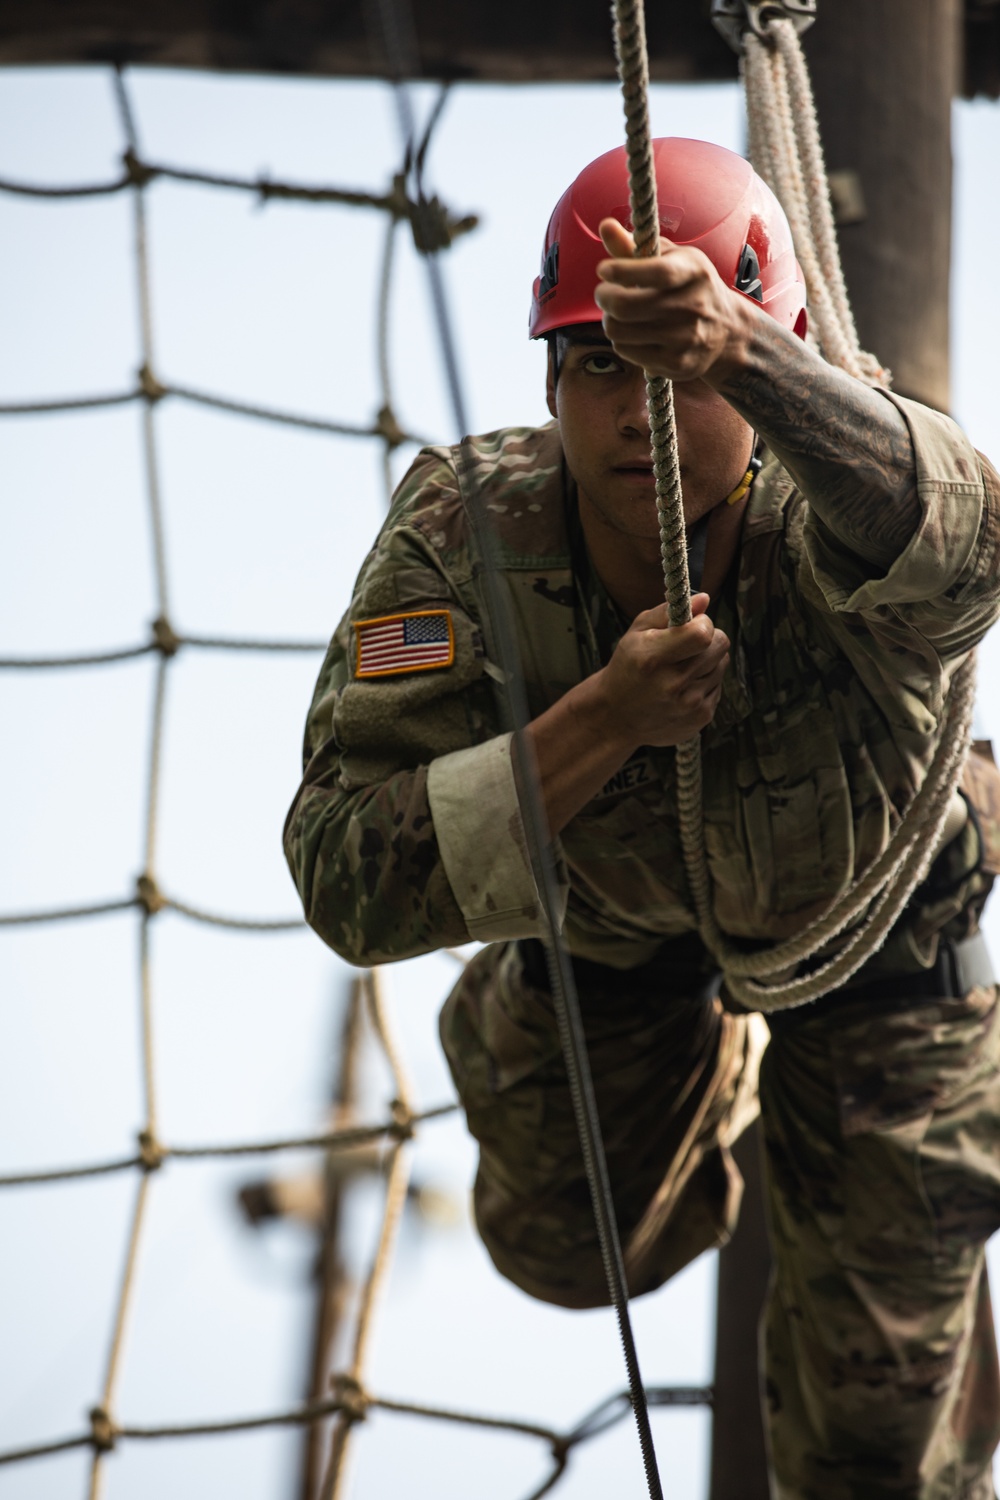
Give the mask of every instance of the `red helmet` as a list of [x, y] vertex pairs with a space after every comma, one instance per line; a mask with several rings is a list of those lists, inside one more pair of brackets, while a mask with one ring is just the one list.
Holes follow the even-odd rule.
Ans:
[[[790, 228], [777, 198], [744, 158], [722, 147], [698, 140], [667, 137], [653, 142], [661, 234], [673, 243], [698, 247], [709, 257], [725, 283], [755, 301], [784, 326], [804, 338], [807, 324], [804, 277], [796, 260]], [[604, 154], [584, 169], [555, 206], [546, 234], [540, 276], [534, 281], [529, 337], [537, 338], [565, 326], [599, 321], [601, 315], [593, 296], [597, 283], [596, 266], [607, 256], [597, 229], [603, 218], [614, 217], [631, 230], [626, 150], [623, 145]]]

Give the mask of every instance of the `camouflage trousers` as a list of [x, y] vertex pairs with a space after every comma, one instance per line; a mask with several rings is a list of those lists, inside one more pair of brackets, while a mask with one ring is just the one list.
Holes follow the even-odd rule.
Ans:
[[[631, 1292], [649, 1292], [706, 1249], [725, 1242], [735, 1225], [743, 1185], [729, 1148], [759, 1110], [763, 1116], [768, 1206], [775, 1266], [762, 1340], [765, 1408], [775, 1500], [986, 1500], [994, 1495], [989, 1461], [1000, 1436], [1000, 1379], [984, 1264], [984, 1242], [1000, 1224], [1000, 1013], [994, 989], [972, 989], [964, 998], [875, 1006], [854, 1003], [785, 1017], [769, 1041], [762, 1017], [727, 1014], [711, 992], [696, 954], [624, 973], [586, 962], [574, 963]], [[481, 1156], [474, 1195], [478, 1229], [499, 1271], [531, 1295], [571, 1308], [604, 1304], [607, 1294], [550, 994], [531, 943], [496, 944], [477, 955], [446, 1003], [440, 1023], [444, 1047]]]

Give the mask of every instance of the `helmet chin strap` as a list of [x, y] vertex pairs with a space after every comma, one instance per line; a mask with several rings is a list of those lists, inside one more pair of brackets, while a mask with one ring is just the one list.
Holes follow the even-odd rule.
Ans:
[[710, 510], [686, 529], [686, 541], [690, 589], [692, 594], [700, 591], [706, 551], [708, 528], [714, 510]]
[[725, 498], [725, 504], [731, 506], [739, 502], [746, 496], [762, 466], [762, 462], [755, 450], [751, 457], [749, 466], [737, 485]]
[[762, 466], [762, 461], [754, 451], [749, 465], [739, 482], [723, 501], [687, 528], [686, 539], [689, 581], [692, 595], [700, 590], [704, 566], [709, 525], [713, 514], [721, 505], [732, 506], [745, 498]]

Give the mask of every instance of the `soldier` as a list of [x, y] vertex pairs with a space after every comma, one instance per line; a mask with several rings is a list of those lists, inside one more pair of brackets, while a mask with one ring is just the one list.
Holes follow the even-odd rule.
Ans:
[[[286, 824], [286, 852], [311, 925], [349, 963], [384, 963], [476, 938], [484, 943], [443, 1008], [441, 1036], [481, 1156], [474, 1197], [479, 1230], [499, 1271], [534, 1296], [571, 1308], [602, 1304], [607, 1296], [539, 936], [542, 930], [498, 689], [499, 670], [466, 508], [480, 506], [491, 521], [517, 628], [531, 715], [529, 737], [562, 882], [564, 936], [573, 957], [631, 1292], [647, 1292], [733, 1230], [742, 1186], [729, 1147], [761, 1108], [776, 1275], [765, 1331], [768, 1422], [775, 1495], [803, 1500], [987, 1498], [1000, 1406], [983, 1245], [1000, 1221], [1000, 1010], [977, 921], [1000, 855], [1000, 804], [987, 762], [972, 756], [930, 872], [880, 951], [842, 990], [804, 1008], [766, 1022], [733, 1004], [699, 938], [679, 844], [673, 746], [701, 732], [705, 837], [720, 927], [743, 945], [771, 944], [798, 932], [879, 855], [934, 756], [949, 679], [999, 613], [1000, 479], [948, 418], [832, 369], [807, 346], [803, 287], [781, 207], [741, 157], [699, 141], [655, 143], [664, 254], [633, 260], [624, 151], [611, 151], [582, 172], [553, 212], [533, 301], [530, 334], [548, 339], [548, 426], [510, 429], [421, 454], [399, 488], [324, 662], [307, 724], [304, 779]], [[669, 629], [663, 590], [642, 367], [673, 379], [694, 596], [692, 622]]]

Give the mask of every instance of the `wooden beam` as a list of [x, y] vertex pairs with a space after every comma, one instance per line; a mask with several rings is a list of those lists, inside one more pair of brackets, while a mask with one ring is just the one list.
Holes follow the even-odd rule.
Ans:
[[952, 176], [950, 118], [961, 53], [961, 0], [838, 0], [835, 13], [828, 10], [805, 37], [828, 169], [853, 174], [863, 197], [863, 217], [839, 228], [841, 256], [862, 344], [892, 370], [896, 389], [945, 410], [949, 400], [949, 296]]
[[[224, 4], [210, 0], [60, 0], [6, 0], [0, 10], [0, 64], [110, 62], [312, 76], [378, 76], [381, 61], [369, 50], [363, 0], [247, 0]], [[412, 0], [424, 76], [442, 79], [517, 82], [609, 80], [615, 75], [607, 0], [505, 0], [473, 5], [466, 0]], [[660, 81], [721, 81], [737, 77], [737, 59], [709, 24], [709, 0], [661, 0], [647, 7], [651, 76]], [[967, 95], [1000, 93], [1000, 0], [958, 0], [965, 17], [965, 64], [963, 90]], [[820, 0], [816, 36], [842, 27], [840, 0]]]
[[[328, 0], [244, 0], [240, 4], [220, 5], [214, 0], [145, 0], [138, 7], [127, 0], [7, 0], [0, 12], [0, 63], [109, 61], [252, 72], [337, 76], [376, 76], [382, 63], [369, 47], [363, 0], [331, 5]], [[616, 75], [607, 0], [505, 0], [503, 4], [468, 5], [467, 0], [412, 0], [423, 76], [443, 79], [518, 82], [611, 79]], [[737, 59], [707, 20], [707, 0], [673, 0], [649, 8], [648, 27], [652, 76], [660, 79], [700, 81], [736, 78]]]

